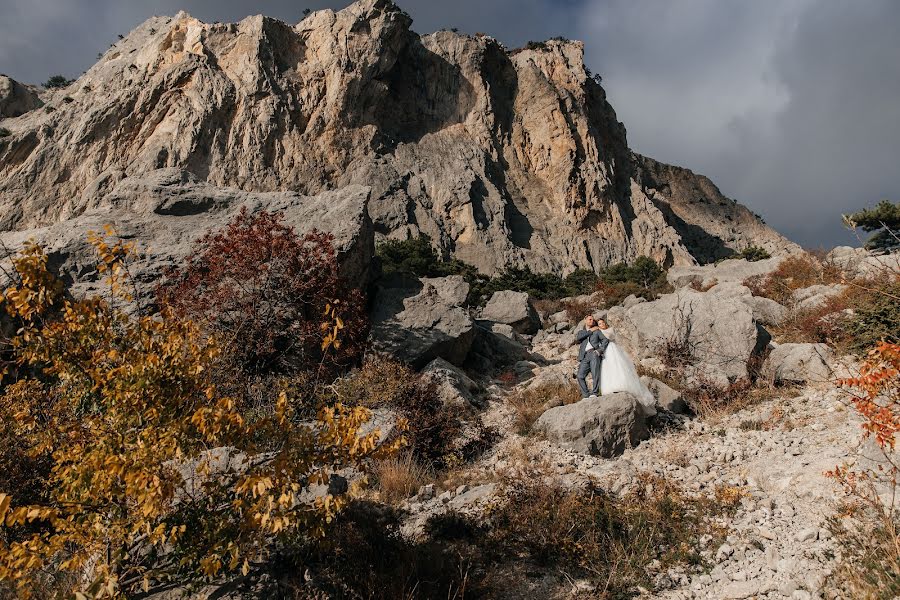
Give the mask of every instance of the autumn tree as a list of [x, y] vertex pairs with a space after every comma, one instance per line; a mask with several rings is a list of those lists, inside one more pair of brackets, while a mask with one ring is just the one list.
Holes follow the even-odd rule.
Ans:
[[900, 431], [900, 344], [881, 341], [867, 356], [857, 377], [843, 379], [837, 382], [849, 392], [851, 403], [862, 420], [863, 437], [872, 441], [879, 452], [873, 458], [859, 462], [857, 466], [845, 465], [838, 466], [828, 474], [843, 486], [847, 494], [847, 501], [839, 516], [831, 521], [843, 548], [844, 559], [836, 573], [837, 580], [850, 592], [851, 597], [880, 598], [896, 598], [900, 591], [900, 516], [897, 505], [900, 480], [900, 463], [897, 458], [897, 436]]
[[[24, 456], [49, 465], [39, 494], [23, 494], [17, 489], [0, 489], [0, 581], [10, 582], [21, 596], [28, 596], [51, 573], [70, 573], [69, 586], [58, 591], [64, 596], [123, 597], [164, 584], [218, 581], [255, 569], [286, 539], [319, 537], [365, 479], [361, 474], [346, 491], [335, 474], [349, 467], [364, 475], [367, 459], [392, 453], [400, 442], [377, 446], [377, 432], [361, 435], [358, 428], [369, 418], [366, 408], [337, 405], [321, 408], [314, 420], [301, 422], [292, 411], [293, 402], [282, 392], [270, 414], [248, 420], [232, 399], [219, 393], [211, 381], [222, 347], [195, 324], [166, 307], [156, 316], [135, 316], [118, 307], [129, 301], [126, 262], [132, 247], [96, 234], [91, 239], [99, 254], [99, 270], [107, 275], [116, 304], [105, 298], [63, 299], [60, 285], [48, 271], [46, 256], [38, 246], [30, 244], [13, 260], [12, 284], [0, 296], [2, 307], [20, 326], [12, 339], [0, 399], [0, 429]], [[317, 318], [327, 335], [318, 350], [326, 356], [341, 339], [342, 329], [333, 310]]]
[[[284, 224], [282, 214], [265, 212], [252, 214], [243, 209], [224, 229], [208, 233], [196, 242], [193, 252], [183, 265], [170, 271], [158, 291], [159, 302], [180, 316], [194, 321], [217, 338], [234, 371], [251, 380], [269, 375], [316, 371], [328, 376], [356, 361], [361, 354], [369, 328], [362, 294], [340, 276], [331, 234], [314, 230], [301, 237]], [[322, 316], [328, 310], [342, 327], [342, 336], [327, 347], [323, 345]]]

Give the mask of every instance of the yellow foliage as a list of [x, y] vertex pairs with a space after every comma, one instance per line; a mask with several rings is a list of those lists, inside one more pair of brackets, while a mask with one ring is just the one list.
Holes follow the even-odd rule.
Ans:
[[[23, 324], [10, 345], [17, 376], [0, 391], [0, 419], [28, 455], [49, 457], [51, 465], [45, 504], [16, 506], [16, 489], [0, 492], [0, 522], [10, 530], [0, 543], [0, 580], [12, 581], [25, 597], [43, 570], [56, 569], [79, 574], [73, 580], [91, 582], [68, 592], [79, 597], [117, 597], [172, 580], [194, 580], [247, 572], [251, 563], [262, 560], [275, 538], [292, 534], [318, 536], [348, 501], [348, 495], [332, 496], [313, 487], [328, 483], [330, 475], [347, 466], [364, 471], [363, 460], [391, 455], [399, 445], [377, 446], [377, 431], [363, 436], [358, 429], [370, 418], [367, 408], [338, 406], [321, 408], [315, 423], [300, 423], [283, 393], [272, 416], [247, 421], [230, 398], [218, 396], [209, 374], [219, 350], [194, 324], [167, 312], [154, 316], [132, 316], [115, 306], [113, 299], [130, 300], [127, 260], [134, 248], [92, 233], [89, 239], [100, 256], [99, 270], [107, 275], [111, 299], [61, 300], [62, 285], [48, 272], [46, 255], [31, 242], [13, 262], [19, 280], [3, 293], [0, 304]], [[342, 324], [335, 314], [326, 314], [327, 345], [336, 345]], [[223, 455], [239, 459], [222, 461]]]

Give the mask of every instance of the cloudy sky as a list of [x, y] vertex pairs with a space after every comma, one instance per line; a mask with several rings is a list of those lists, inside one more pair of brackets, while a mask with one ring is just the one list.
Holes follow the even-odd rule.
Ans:
[[[470, 33], [485, 31], [512, 47], [558, 35], [585, 40], [587, 66], [603, 76], [603, 83], [636, 151], [708, 175], [726, 194], [746, 204], [784, 234], [811, 248], [856, 241], [840, 224], [840, 215], [883, 199], [900, 200], [900, 2], [894, 0], [568, 0], [399, 0], [399, 4], [415, 18], [414, 29], [422, 33], [453, 26]], [[0, 0], [0, 71], [24, 82], [39, 82], [58, 72], [73, 78], [89, 67], [110, 43], [152, 14], [173, 14], [181, 8], [204, 20], [230, 21], [260, 12], [291, 22], [299, 20], [303, 9], [340, 8], [349, 1], [304, 0]]]

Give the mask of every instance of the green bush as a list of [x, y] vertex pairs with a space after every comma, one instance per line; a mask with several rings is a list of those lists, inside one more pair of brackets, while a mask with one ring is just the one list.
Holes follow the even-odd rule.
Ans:
[[601, 272], [598, 277], [597, 290], [602, 294], [606, 308], [619, 304], [630, 294], [650, 300], [656, 299], [659, 294], [671, 291], [671, 287], [666, 280], [665, 271], [652, 259], [646, 256], [639, 256], [632, 264], [620, 263], [612, 265]]
[[420, 235], [419, 237], [406, 240], [389, 240], [379, 245], [376, 249], [376, 256], [380, 264], [383, 276], [398, 273], [405, 273], [414, 275], [418, 277], [440, 277], [452, 275], [463, 275], [467, 280], [476, 276], [478, 271], [474, 267], [456, 259], [443, 260], [434, 249], [428, 236]]
[[738, 258], [742, 258], [750, 262], [754, 262], [771, 258], [771, 255], [763, 248], [755, 246], [750, 246], [744, 249], [738, 254]]
[[379, 245], [375, 251], [380, 264], [382, 275], [405, 273], [420, 277], [440, 277], [461, 274], [470, 285], [469, 303], [476, 305], [484, 304], [496, 291], [509, 290], [528, 292], [533, 299], [554, 299], [593, 292], [598, 278], [591, 270], [578, 269], [564, 278], [554, 274], [534, 273], [527, 267], [523, 268], [509, 267], [493, 278], [479, 273], [475, 267], [454, 258], [445, 260], [440, 257], [427, 236], [421, 236], [407, 240], [390, 240]]
[[0, 138], [10, 136], [11, 134], [10, 130], [0, 127]]
[[50, 89], [62, 88], [66, 87], [71, 84], [74, 80], [67, 79], [64, 75], [53, 75], [44, 83], [44, 87]]

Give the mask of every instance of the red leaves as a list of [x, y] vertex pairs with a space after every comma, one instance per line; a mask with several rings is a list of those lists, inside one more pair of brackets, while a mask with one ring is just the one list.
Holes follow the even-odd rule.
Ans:
[[[340, 277], [331, 235], [314, 230], [301, 237], [284, 224], [282, 214], [263, 212], [251, 214], [244, 210], [223, 230], [206, 234], [195, 244], [195, 252], [182, 267], [172, 270], [158, 292], [159, 299], [180, 313], [204, 324], [222, 343], [225, 353], [234, 357], [239, 368], [250, 375], [313, 369], [352, 362], [358, 355], [368, 327], [363, 308], [363, 296], [358, 290], [351, 290]], [[334, 306], [344, 321], [343, 342], [326, 354], [322, 344], [322, 316], [328, 303]]]

